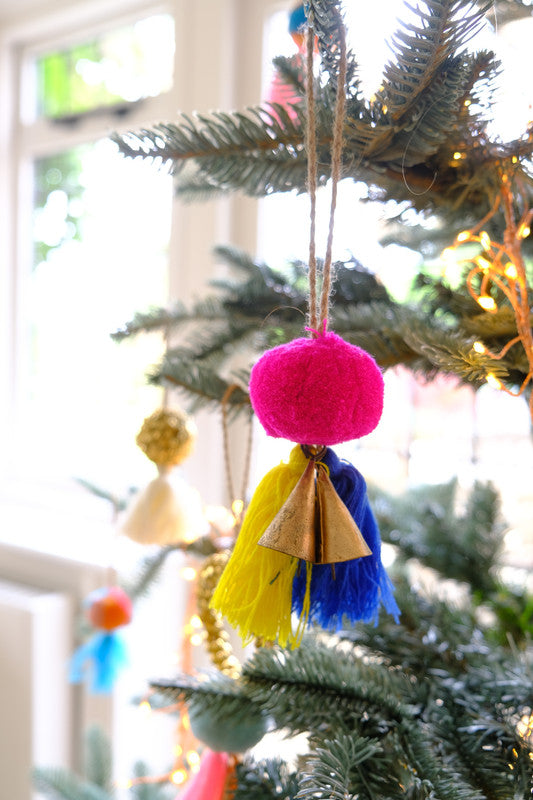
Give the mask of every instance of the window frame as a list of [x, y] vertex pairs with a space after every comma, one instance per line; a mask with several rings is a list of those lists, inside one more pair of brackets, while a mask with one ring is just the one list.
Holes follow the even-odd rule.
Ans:
[[[19, 479], [16, 493], [11, 495], [14, 420], [23, 387], [21, 362], [26, 344], [24, 333], [24, 278], [32, 257], [28, 210], [32, 208], [31, 185], [27, 171], [31, 160], [101, 138], [109, 130], [135, 129], [156, 120], [172, 120], [178, 109], [186, 112], [251, 105], [261, 101], [263, 31], [268, 15], [287, 7], [281, 0], [170, 0], [163, 2], [116, 0], [111, 14], [107, 0], [79, 0], [64, 8], [40, 9], [29, 18], [0, 23], [0, 173], [4, 177], [0, 183], [0, 380], [5, 389], [0, 394], [0, 531], [0, 576], [10, 577], [7, 555], [14, 553], [21, 566], [17, 574], [23, 580], [27, 563], [46, 571], [50, 559], [66, 569], [74, 551], [79, 562], [98, 575], [106, 558], [101, 549], [117, 534], [106, 507], [100, 515], [87, 514], [85, 506], [69, 496], [68, 513], [59, 513], [63, 487], [51, 498], [35, 500], [35, 487]], [[132, 104], [130, 113], [122, 119], [111, 116], [87, 115], [75, 126], [60, 125], [44, 118], [29, 122], [22, 113], [20, 95], [23, 59], [57, 45], [75, 42], [81, 29], [85, 35], [127, 23], [144, 16], [164, 12], [174, 16], [176, 46], [174, 84], [169, 92]], [[258, 201], [240, 197], [228, 197], [191, 207], [175, 200], [172, 210], [172, 230], [169, 251], [169, 305], [178, 298], [186, 302], [205, 291], [208, 280], [226, 270], [215, 259], [211, 250], [215, 244], [229, 242], [255, 253], [258, 219]], [[216, 414], [200, 413], [196, 420], [201, 433], [196, 450], [187, 466], [187, 480], [200, 489], [205, 504], [227, 503], [221, 426]], [[110, 733], [116, 726], [113, 698], [91, 698], [78, 689], [76, 711], [79, 737], [89, 721], [99, 723]], [[240, 476], [247, 431], [235, 425], [230, 444], [232, 462]], [[72, 768], [80, 765], [81, 739], [74, 743]], [[42, 528], [55, 529], [53, 538], [42, 536]], [[80, 534], [80, 549], [74, 548], [73, 534]], [[76, 601], [80, 602], [86, 585], [80, 586]], [[77, 515], [81, 523], [73, 532]], [[54, 582], [54, 574], [47, 574], [47, 580]], [[206, 30], [206, 14], [212, 23]]]
[[[12, 477], [13, 464], [9, 456], [17, 445], [12, 435], [24, 385], [22, 368], [24, 349], [24, 278], [31, 257], [27, 210], [32, 206], [27, 170], [32, 158], [40, 157], [100, 138], [111, 130], [135, 129], [155, 121], [172, 119], [179, 111], [207, 111], [214, 108], [240, 108], [260, 102], [264, 83], [262, 54], [267, 18], [288, 7], [284, 0], [181, 0], [117, 0], [111, 13], [106, 1], [79, 0], [67, 8], [41, 11], [27, 19], [0, 26], [0, 169], [7, 178], [0, 187], [0, 296], [0, 378], [7, 390], [0, 396], [0, 436], [5, 445], [0, 450], [0, 542], [2, 540], [2, 493]], [[65, 46], [95, 33], [124, 25], [147, 15], [169, 12], [175, 19], [175, 50], [174, 85], [169, 92], [131, 104], [131, 111], [125, 118], [92, 114], [82, 117], [74, 127], [41, 118], [29, 123], [19, 101], [24, 60], [57, 46]], [[211, 277], [225, 273], [226, 267], [216, 263], [212, 250], [216, 244], [229, 242], [255, 254], [258, 228], [258, 200], [232, 195], [203, 204], [188, 205], [177, 200], [173, 203], [171, 239], [169, 249], [169, 305], [178, 299], [187, 302], [204, 292]], [[215, 415], [201, 412], [197, 421], [202, 434], [195, 453], [186, 466], [186, 478], [200, 488], [207, 504], [227, 503], [220, 424]], [[235, 424], [231, 445], [231, 458], [237, 472], [242, 462], [246, 436]], [[205, 464], [213, 465], [206, 475]]]

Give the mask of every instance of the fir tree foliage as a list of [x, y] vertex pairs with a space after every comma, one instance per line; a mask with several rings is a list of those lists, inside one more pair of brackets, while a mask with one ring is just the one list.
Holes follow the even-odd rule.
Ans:
[[397, 560], [403, 563], [413, 559], [434, 571], [440, 578], [462, 583], [468, 590], [472, 603], [490, 610], [493, 620], [491, 627], [486, 632], [487, 637], [504, 646], [511, 640], [518, 647], [529, 643], [533, 634], [533, 595], [522, 585], [511, 586], [504, 583], [500, 577], [505, 526], [500, 514], [500, 497], [491, 483], [475, 482], [459, 509], [457, 480], [453, 480], [446, 484], [416, 487], [397, 497], [370, 487], [369, 492], [383, 540], [395, 546]]
[[[430, 0], [412, 7], [406, 4], [407, 20], [401, 23], [391, 42], [392, 58], [384, 67], [382, 87], [370, 101], [362, 96], [356, 54], [348, 52], [347, 111], [344, 129], [343, 176], [363, 181], [371, 186], [375, 197], [405, 201], [409, 208], [445, 214], [447, 221], [479, 220], [492, 205], [499, 184], [501, 168], [515, 160], [513, 169], [531, 195], [531, 157], [533, 150], [533, 135], [529, 129], [517, 140], [504, 143], [487, 134], [487, 111], [499, 67], [492, 53], [467, 51], [472, 39], [480, 29], [491, 3], [476, 4], [470, 0]], [[239, 190], [256, 197], [276, 192], [306, 189], [307, 158], [304, 145], [305, 105], [297, 102], [290, 116], [282, 106], [261, 105], [241, 111], [202, 113], [181, 116], [173, 123], [162, 123], [150, 129], [114, 136], [123, 155], [159, 159], [178, 175], [178, 188], [196, 199], [213, 191]], [[319, 184], [330, 177], [330, 146], [337, 74], [339, 3], [331, 0], [311, 0], [305, 5], [318, 37], [322, 73], [317, 82], [317, 128]], [[285, 62], [283, 75], [290, 73], [290, 82], [302, 92], [303, 84], [296, 67]], [[178, 173], [184, 171], [184, 180], [181, 184]]]
[[[215, 673], [200, 680], [186, 676], [153, 683], [162, 703], [182, 698], [198, 713], [205, 709], [222, 729], [233, 720], [263, 712], [271, 720], [271, 727], [289, 736], [306, 733], [309, 745], [290, 773], [299, 790], [280, 789], [277, 763], [247, 761], [243, 767], [251, 797], [266, 799], [279, 793], [286, 798], [357, 798], [363, 800], [399, 800], [406, 797], [445, 800], [515, 800], [529, 797], [533, 783], [532, 742], [521, 737], [517, 724], [533, 712], [533, 688], [530, 655], [516, 646], [528, 641], [528, 631], [507, 619], [498, 631], [498, 592], [514, 593], [497, 578], [503, 536], [498, 497], [491, 484], [475, 484], [459, 505], [457, 482], [415, 489], [400, 499], [375, 491], [371, 499], [385, 540], [397, 548], [395, 583], [401, 614], [399, 627], [384, 614], [375, 626], [363, 625], [338, 631], [336, 636], [309, 633], [300, 649], [261, 648], [244, 664], [242, 677], [235, 681]], [[434, 569], [437, 576], [470, 586], [470, 595], [444, 600], [412, 587], [405, 571], [413, 559]], [[478, 617], [477, 602], [490, 611], [491, 617]], [[515, 629], [518, 635], [514, 648], [504, 647]], [[524, 610], [528, 604], [516, 592], [515, 601]]]
[[[521, 739], [516, 726], [521, 714], [530, 712], [533, 701], [530, 676], [522, 663], [513, 664], [485, 642], [478, 629], [469, 664], [465, 658], [437, 661], [428, 671], [412, 670], [402, 662], [402, 671], [396, 669], [386, 649], [373, 651], [371, 632], [368, 628], [370, 647], [347, 641], [341, 634], [337, 642], [310, 638], [298, 650], [260, 649], [244, 666], [243, 675], [229, 692], [235, 713], [242, 713], [238, 703], [253, 703], [272, 718], [275, 729], [309, 733], [310, 750], [301, 757], [297, 772], [299, 784], [298, 798], [364, 798], [369, 800], [398, 799], [408, 796], [454, 800], [511, 800], [529, 796], [533, 778], [533, 765], [527, 743]], [[156, 683], [156, 687], [170, 698], [182, 697], [211, 709], [214, 696], [219, 696], [219, 683]], [[433, 633], [435, 657], [441, 644], [438, 633]], [[424, 643], [418, 638], [417, 651], [424, 650]], [[222, 726], [231, 708], [226, 706]], [[435, 610], [426, 607], [425, 616]]]
[[[300, 261], [276, 269], [254, 260], [234, 247], [218, 247], [215, 254], [234, 271], [235, 277], [212, 281], [213, 294], [197, 301], [188, 308], [179, 303], [173, 310], [154, 309], [136, 316], [113, 335], [117, 342], [144, 332], [171, 329], [179, 335], [178, 344], [167, 351], [163, 361], [149, 371], [149, 381], [175, 387], [186, 397], [192, 410], [205, 406], [217, 408], [233, 383], [239, 387], [228, 397], [228, 406], [234, 414], [250, 413], [247, 370], [230, 368], [232, 360], [240, 351], [251, 363], [266, 349], [304, 334], [307, 308], [306, 266]], [[479, 307], [462, 284], [455, 288], [442, 279], [421, 272], [415, 279], [410, 299], [403, 303], [395, 301], [380, 282], [356, 260], [334, 264], [335, 280], [330, 320], [332, 328], [346, 340], [367, 350], [384, 370], [402, 364], [417, 374], [431, 379], [436, 373], [447, 373], [476, 388], [484, 384], [487, 373], [492, 372], [511, 389], [520, 386], [528, 372], [527, 358], [519, 348], [511, 348], [503, 359], [495, 361], [487, 354], [477, 352], [473, 347], [475, 340], [482, 339], [490, 349], [497, 351], [516, 335], [516, 324], [511, 311], [503, 306], [494, 314], [480, 313]]]
[[[110, 741], [99, 727], [93, 726], [86, 733], [85, 773], [82, 777], [68, 769], [35, 767], [33, 774], [34, 788], [50, 800], [112, 800], [117, 796], [112, 777], [112, 755]], [[137, 800], [169, 800], [168, 786], [150, 782], [134, 785], [131, 789], [131, 798]], [[134, 766], [134, 778], [142, 778], [149, 773], [143, 762], [137, 762]]]
[[246, 758], [243, 763], [237, 766], [238, 783], [233, 800], [249, 800], [253, 798], [257, 800], [295, 800], [298, 792], [298, 782], [297, 777], [284, 762], [278, 759], [274, 759], [258, 764]]
[[[491, 485], [477, 484], [458, 510], [456, 483], [399, 499], [383, 494], [374, 498], [383, 538], [397, 548], [395, 586], [402, 617], [398, 626], [385, 615], [374, 625], [339, 630], [335, 635], [309, 634], [299, 649], [260, 648], [245, 664], [238, 680], [210, 674], [202, 680], [185, 676], [152, 683], [163, 701], [182, 699], [198, 712], [204, 709], [223, 726], [260, 713], [267, 716], [274, 730], [307, 735], [308, 746], [295, 766], [247, 761], [240, 767], [238, 797], [358, 800], [520, 800], [531, 797], [533, 782], [532, 742], [518, 725], [533, 714], [533, 695], [530, 651], [532, 598], [502, 584], [497, 568], [502, 534], [497, 498]], [[349, 52], [343, 176], [368, 183], [370, 199], [395, 200], [400, 223], [409, 210], [441, 216], [450, 230], [477, 222], [493, 205], [503, 169], [512, 171], [530, 199], [533, 132], [506, 144], [489, 137], [487, 126], [491, 87], [499, 69], [492, 53], [467, 51], [488, 7], [461, 0], [429, 0], [410, 7], [392, 42], [392, 58], [384, 67], [383, 88], [369, 101], [361, 95], [356, 54]], [[217, 406], [235, 381], [239, 386], [229, 402], [235, 412], [250, 412], [245, 372], [232, 372], [236, 349], [253, 355], [302, 333], [306, 312], [305, 265], [274, 269], [233, 250], [219, 251], [237, 276], [217, 281], [214, 295], [191, 306], [139, 315], [115, 335], [117, 339], [172, 325], [180, 334], [180, 342], [151, 373], [151, 380], [174, 384], [197, 403]], [[367, 349], [384, 369], [400, 363], [425, 376], [446, 372], [477, 387], [490, 370], [510, 387], [520, 385], [528, 370], [513, 347], [498, 363], [471, 348], [479, 337], [496, 351], [517, 333], [507, 311], [483, 316], [467, 290], [421, 274], [407, 303], [398, 304], [360, 264], [337, 264], [331, 326], [346, 339]], [[176, 122], [115, 138], [123, 154], [164, 160], [191, 196], [238, 189], [253, 195], [305, 189], [306, 174], [304, 81], [298, 61], [278, 60], [277, 65], [302, 97], [293, 114], [280, 107], [181, 116]], [[319, 183], [329, 179], [331, 134], [337, 74], [339, 3], [334, 0], [311, 0], [305, 5], [318, 37], [321, 67], [316, 83]], [[442, 578], [461, 582], [470, 589], [451, 602], [409, 585], [409, 572], [415, 561], [432, 568]]]

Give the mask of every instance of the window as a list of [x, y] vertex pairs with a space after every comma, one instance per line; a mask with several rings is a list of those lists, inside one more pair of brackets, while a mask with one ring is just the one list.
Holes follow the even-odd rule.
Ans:
[[[134, 128], [175, 117], [176, 112], [240, 106], [260, 100], [260, 43], [265, 0], [248, 0], [242, 11], [249, 37], [235, 36], [236, 23], [224, 2], [178, 0], [169, 7], [118, 0], [113, 5], [77, 0], [64, 8], [42, 3], [30, 19], [23, 19], [31, 0], [9, 11], [22, 21], [0, 22], [0, 170], [7, 178], [0, 183], [0, 255], [3, 269], [0, 275], [0, 379], [7, 392], [0, 394], [2, 439], [0, 451], [0, 565], [5, 563], [6, 541], [47, 572], [42, 553], [50, 550], [61, 567], [68, 556], [79, 562], [134, 570], [142, 553], [117, 540], [110, 507], [75, 484], [77, 476], [118, 494], [153, 478], [155, 469], [134, 444], [142, 419], [161, 403], [160, 391], [146, 385], [146, 370], [160, 357], [164, 342], [155, 334], [116, 345], [108, 335], [139, 311], [202, 293], [216, 268], [212, 247], [227, 240], [248, 247], [255, 234], [256, 205], [224, 200], [191, 208], [173, 200], [172, 177], [147, 162], [119, 158], [107, 135], [114, 129]], [[156, 627], [154, 631], [154, 607], [142, 603], [131, 631], [134, 670], [117, 705], [112, 727], [121, 726], [115, 764], [118, 778], [130, 778], [132, 761], [143, 757], [155, 771], [169, 767], [174, 729], [153, 737], [131, 702], [131, 694], [143, 693], [142, 681], [168, 668], [180, 646], [180, 628], [189, 588], [172, 570], [167, 584], [154, 593]], [[219, 421], [210, 417], [197, 420], [201, 435], [187, 477], [208, 504], [226, 500]], [[107, 703], [81, 695], [75, 722], [109, 724]]]
[[36, 57], [32, 66], [35, 75], [36, 91], [35, 106], [38, 115], [60, 120], [71, 119], [78, 114], [108, 107], [122, 108], [121, 103], [138, 101], [144, 98], [156, 96], [171, 89], [173, 72], [174, 44], [173, 19], [168, 15], [152, 15], [129, 26], [103, 32], [69, 47], [55, 49]]
[[151, 99], [164, 100], [173, 84], [174, 20], [169, 14], [145, 12], [132, 22], [115, 21], [47, 43], [20, 48], [20, 113], [18, 121], [19, 247], [16, 281], [17, 319], [14, 431], [10, 474], [42, 482], [67, 482], [76, 476], [118, 492], [137, 478], [125, 468], [124, 455], [142, 420], [159, 403], [160, 390], [146, 385], [145, 369], [159, 358], [164, 344], [158, 336], [141, 339], [132, 347], [115, 345], [109, 334], [139, 310], [167, 303], [172, 203], [172, 178], [146, 162], [123, 159], [106, 135], [126, 116], [132, 125], [140, 123]]

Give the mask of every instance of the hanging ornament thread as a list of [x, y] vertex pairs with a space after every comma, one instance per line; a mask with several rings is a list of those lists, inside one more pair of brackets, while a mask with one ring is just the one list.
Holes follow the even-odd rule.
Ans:
[[[345, 31], [341, 21], [339, 36], [339, 68], [331, 160], [331, 201], [326, 253], [320, 276], [317, 267], [315, 238], [317, 173], [316, 128], [313, 68], [314, 30], [307, 29], [307, 106], [308, 190], [310, 198], [309, 297], [309, 335], [264, 352], [251, 371], [250, 396], [253, 408], [268, 434], [302, 444], [292, 450], [288, 464], [283, 463], [271, 470], [258, 485], [246, 514], [232, 555], [212, 598], [211, 606], [224, 614], [246, 642], [255, 638], [298, 647], [308, 621], [336, 630], [346, 617], [349, 621], [376, 619], [381, 605], [398, 618], [392, 587], [381, 562], [379, 532], [367, 499], [365, 482], [352, 465], [340, 461], [326, 446], [365, 436], [378, 424], [383, 408], [383, 377], [375, 361], [368, 353], [327, 330], [332, 276], [332, 248], [338, 184], [342, 170], [342, 145], [345, 107], [346, 57]], [[291, 615], [293, 611], [298, 615], [294, 627]]]

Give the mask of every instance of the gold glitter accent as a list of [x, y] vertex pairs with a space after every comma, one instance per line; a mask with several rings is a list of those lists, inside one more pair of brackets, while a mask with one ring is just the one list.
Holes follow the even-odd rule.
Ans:
[[136, 438], [136, 443], [149, 459], [159, 466], [164, 467], [172, 467], [178, 465], [191, 453], [195, 443], [197, 431], [194, 421], [183, 411], [179, 409], [168, 410], [162, 408], [146, 418]]
[[197, 602], [198, 614], [204, 626], [206, 633], [206, 646], [212, 662], [221, 672], [233, 678], [237, 678], [240, 673], [240, 664], [233, 654], [232, 648], [227, 631], [225, 629], [221, 615], [209, 607], [212, 596], [219, 579], [229, 559], [229, 552], [214, 553], [206, 559], [199, 573], [197, 588]]

